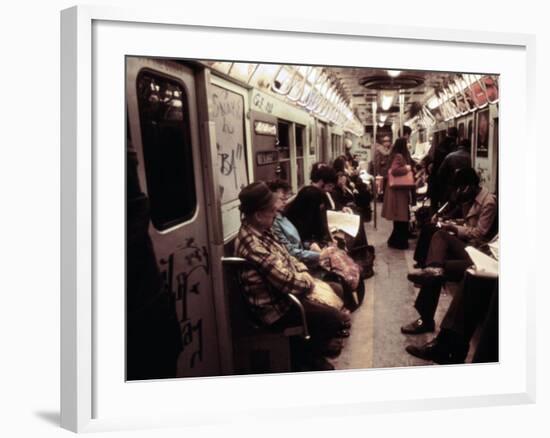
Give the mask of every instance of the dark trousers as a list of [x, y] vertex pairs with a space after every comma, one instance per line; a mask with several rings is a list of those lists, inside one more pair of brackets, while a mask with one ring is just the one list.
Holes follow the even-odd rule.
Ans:
[[473, 358], [473, 363], [498, 362], [499, 358], [499, 353], [498, 340], [499, 336], [498, 321], [499, 321], [498, 314], [498, 282], [496, 282], [495, 289], [493, 292], [488, 308], [487, 314], [481, 330], [481, 334], [477, 348]]
[[438, 230], [435, 224], [429, 223], [424, 225], [421, 229], [416, 246], [413, 258], [417, 262], [421, 265], [425, 265], [432, 237]]
[[[321, 355], [330, 340], [338, 336], [338, 333], [344, 325], [349, 323], [350, 319], [349, 315], [329, 306], [304, 299], [301, 301], [305, 311], [308, 327], [311, 337], [309, 341], [300, 342], [300, 347], [303, 353], [317, 356]], [[271, 326], [275, 329], [283, 329], [301, 324], [301, 316], [299, 310], [293, 306], [286, 314]], [[333, 282], [329, 282], [331, 287], [339, 297], [343, 297], [343, 291], [342, 286]]]
[[434, 233], [430, 243], [430, 244], [426, 261], [426, 266], [434, 266], [443, 267], [446, 260], [467, 260], [471, 261], [465, 249], [465, 243], [461, 240], [445, 231], [440, 230]]
[[450, 306], [441, 324], [441, 331], [437, 338], [448, 344], [450, 348], [461, 346], [467, 350], [469, 344], [478, 325], [483, 324], [479, 343], [475, 353], [474, 362], [493, 362], [498, 361], [498, 280], [477, 277], [466, 273], [461, 287], [453, 298]]
[[388, 245], [395, 248], [400, 249], [407, 249], [408, 247], [409, 226], [408, 222], [393, 221], [393, 230], [388, 240]]
[[[423, 286], [420, 290], [415, 302], [415, 307], [419, 313], [422, 319], [428, 321], [433, 320], [439, 299], [442, 285], [442, 281], [434, 281], [433, 283]], [[457, 282], [462, 281], [466, 269], [472, 265], [472, 261], [464, 250], [462, 250], [467, 257], [460, 259], [445, 260], [438, 266], [442, 266], [444, 270], [445, 279], [450, 281]], [[460, 251], [450, 255], [461, 255]], [[443, 232], [439, 232], [435, 234], [441, 233], [448, 234]]]
[[416, 299], [414, 305], [420, 316], [424, 321], [432, 321], [434, 317], [437, 307], [440, 295], [442, 285], [438, 282], [439, 283], [434, 282], [434, 283], [422, 286]]

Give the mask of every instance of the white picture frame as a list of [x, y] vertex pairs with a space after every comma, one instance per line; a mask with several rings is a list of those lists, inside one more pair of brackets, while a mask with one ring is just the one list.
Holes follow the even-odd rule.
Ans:
[[[295, 418], [418, 409], [420, 399], [424, 409], [531, 403], [535, 400], [535, 315], [531, 268], [518, 254], [526, 253], [535, 241], [536, 226], [525, 230], [522, 242], [510, 231], [525, 221], [527, 208], [512, 210], [507, 199], [523, 197], [524, 207], [536, 197], [534, 166], [527, 175], [526, 157], [534, 155], [534, 104], [535, 38], [531, 35], [388, 26], [366, 26], [360, 23], [289, 21], [268, 18], [227, 22], [220, 16], [194, 16], [192, 12], [150, 11], [81, 6], [62, 11], [61, 53], [62, 95], [61, 229], [62, 233], [61, 426], [75, 432], [233, 422], [252, 417], [269, 419], [291, 412]], [[106, 300], [98, 297], [106, 283], [123, 295], [123, 273], [106, 273], [102, 267], [106, 241], [112, 243], [111, 254], [120, 254], [122, 236], [106, 226], [106, 213], [123, 218], [123, 206], [103, 195], [110, 184], [119, 194], [115, 176], [123, 154], [112, 147], [112, 162], [98, 151], [98, 140], [111, 139], [112, 145], [124, 144], [123, 126], [116, 126], [124, 117], [124, 98], [110, 108], [114, 135], [101, 131], [96, 124], [103, 118], [101, 93], [123, 96], [124, 88], [115, 89], [125, 78], [120, 77], [121, 54], [216, 59], [224, 49], [199, 38], [222, 35], [228, 38], [223, 58], [246, 59], [244, 52], [236, 53], [228, 41], [252, 35], [259, 40], [272, 38], [281, 42], [267, 54], [258, 43], [246, 47], [248, 59], [296, 63], [321, 62], [330, 53], [336, 65], [367, 65], [352, 48], [373, 47], [371, 67], [431, 69], [438, 64], [442, 70], [463, 71], [465, 56], [442, 57], [436, 62], [426, 58], [426, 52], [494, 53], [489, 63], [500, 67], [477, 70], [501, 74], [502, 103], [501, 128], [501, 261], [501, 363], [482, 366], [426, 367], [341, 372], [326, 374], [189, 379], [131, 384], [106, 384], [122, 372], [119, 366], [112, 370], [103, 362], [108, 354], [123, 355], [124, 348], [106, 342], [102, 332], [117, 326], [117, 307], [105, 308]], [[171, 397], [178, 391], [195, 397], [193, 407], [184, 400], [177, 406], [159, 403], [157, 408], [132, 405], [129, 400]], [[196, 35], [200, 44], [188, 48], [149, 44], [181, 31]], [[510, 156], [505, 149], [521, 137], [525, 144], [525, 157]], [[403, 48], [403, 44], [420, 54], [416, 60], [401, 50], [398, 56], [385, 56], [383, 48]], [[304, 54], [290, 48], [289, 41], [310, 41], [312, 50]], [[251, 403], [251, 394], [272, 391], [270, 401]], [[287, 383], [299, 390], [290, 404], [283, 389]], [[505, 326], [515, 308], [514, 333]], [[113, 72], [111, 89], [101, 80]], [[515, 181], [508, 181], [512, 167], [516, 169]], [[359, 385], [369, 387], [370, 391], [352, 391]], [[321, 398], [317, 389], [321, 386], [329, 397]], [[514, 119], [516, 134], [505, 122]], [[337, 52], [324, 45], [350, 49]], [[431, 386], [420, 391], [419, 381]], [[469, 380], [474, 380], [479, 386], [475, 391]], [[509, 300], [513, 288], [517, 301]], [[475, 59], [465, 62], [474, 67]], [[104, 46], [108, 37], [112, 47]], [[115, 331], [114, 339], [124, 335]], [[512, 353], [512, 343], [519, 347]]]

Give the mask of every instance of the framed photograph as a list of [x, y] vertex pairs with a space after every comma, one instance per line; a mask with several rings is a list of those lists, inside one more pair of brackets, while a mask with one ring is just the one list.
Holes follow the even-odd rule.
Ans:
[[[520, 236], [512, 230], [524, 227], [528, 208], [518, 208], [518, 198], [527, 204], [534, 175], [522, 177], [536, 142], [524, 140], [533, 132], [527, 112], [534, 108], [534, 40], [532, 36], [364, 25], [360, 23], [287, 22], [270, 18], [228, 23], [219, 18], [108, 8], [76, 7], [62, 11], [62, 176], [62, 371], [61, 426], [74, 431], [95, 431], [247, 421], [252, 416], [269, 420], [288, 414], [305, 417], [416, 409], [420, 400], [424, 409], [528, 403], [534, 402], [534, 290], [527, 282], [531, 267], [525, 257], [537, 231], [534, 226]], [[500, 248], [497, 271], [498, 359], [444, 366], [425, 361], [390, 362], [387, 353], [394, 347], [381, 342], [393, 333], [402, 358], [407, 343], [420, 340], [402, 335], [397, 318], [376, 326], [382, 293], [376, 295], [374, 280], [367, 283], [360, 309], [365, 319], [353, 326], [345, 348], [361, 330], [361, 362], [345, 356], [333, 372], [311, 367], [297, 372], [287, 335], [309, 338], [303, 318], [276, 334], [261, 332], [261, 349], [256, 348], [259, 331], [239, 337], [239, 324], [251, 315], [233, 312], [231, 291], [245, 278], [230, 272], [245, 211], [238, 195], [255, 180], [284, 179], [293, 192], [309, 184], [310, 167], [318, 160], [329, 162], [382, 135], [398, 138], [405, 125], [413, 127], [416, 140], [426, 143], [461, 117], [460, 136], [473, 138], [473, 113], [476, 117], [476, 166], [486, 168], [487, 188], [498, 196]], [[406, 84], [420, 86], [427, 80], [452, 83], [456, 98], [444, 100], [434, 92], [420, 106]], [[375, 109], [390, 83], [396, 104], [389, 103], [383, 122]], [[364, 72], [360, 105], [344, 92]], [[417, 292], [411, 285], [406, 287], [408, 312]], [[512, 153], [516, 144], [523, 144], [526, 154]], [[405, 273], [408, 259], [401, 257]]]

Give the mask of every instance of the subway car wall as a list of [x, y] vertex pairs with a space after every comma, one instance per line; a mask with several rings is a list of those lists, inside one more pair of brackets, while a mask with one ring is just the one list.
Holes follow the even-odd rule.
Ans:
[[[127, 305], [126, 372], [128, 380], [409, 366], [442, 363], [441, 357], [418, 346], [444, 319], [448, 322], [465, 304], [482, 310], [471, 334], [460, 333], [458, 363], [495, 360], [494, 337], [487, 342], [483, 328], [497, 318], [494, 301], [499, 297], [495, 278], [477, 280], [475, 269], [484, 260], [477, 251], [498, 267], [498, 239], [489, 242], [489, 230], [481, 237], [474, 205], [484, 209], [485, 195], [495, 198], [498, 191], [498, 75], [454, 72], [404, 71], [363, 68], [128, 57], [126, 83], [127, 153]], [[238, 233], [244, 221], [239, 194], [253, 182], [282, 182], [277, 193], [287, 202], [300, 202], [305, 188], [330, 193], [314, 213], [327, 227], [329, 241], [317, 242], [302, 238], [298, 225], [295, 243], [279, 242], [265, 256], [265, 266], [235, 259]], [[317, 266], [290, 263], [290, 271], [308, 272], [314, 284], [341, 284], [316, 300], [297, 294], [298, 300], [282, 294], [294, 280], [293, 274], [274, 281], [269, 266], [281, 267], [279, 244], [286, 251], [316, 252]], [[464, 267], [453, 281], [441, 268], [426, 270], [422, 259], [416, 273], [409, 262], [432, 246], [442, 232], [460, 242], [457, 255]], [[261, 307], [250, 285], [251, 272], [258, 272], [276, 308], [292, 322], [283, 326], [267, 324], [257, 310]], [[422, 287], [437, 288], [433, 320], [415, 328], [404, 324], [417, 317]], [[311, 302], [337, 313], [345, 323], [335, 334], [319, 332]], [[475, 172], [475, 196], [466, 200], [470, 185], [451, 186], [451, 176], [442, 176], [449, 165], [454, 173], [458, 161]], [[456, 219], [443, 213], [432, 230], [420, 213], [443, 211], [450, 202], [467, 209], [464, 216]], [[399, 189], [392, 173], [398, 151], [415, 181]], [[410, 235], [404, 259], [388, 239], [404, 227]], [[311, 171], [318, 162], [341, 173], [328, 185]], [[397, 326], [391, 349], [382, 346], [382, 329]], [[391, 219], [390, 204], [402, 202], [406, 219]], [[472, 290], [480, 289], [479, 280], [488, 292], [482, 303], [471, 303]], [[406, 292], [406, 299], [386, 292], [397, 283]], [[494, 221], [485, 225], [498, 238], [496, 207]], [[410, 340], [414, 348], [403, 348], [403, 340]], [[471, 254], [463, 255], [465, 246], [474, 247]], [[480, 242], [469, 240], [473, 232]], [[289, 317], [296, 308], [296, 321]]]

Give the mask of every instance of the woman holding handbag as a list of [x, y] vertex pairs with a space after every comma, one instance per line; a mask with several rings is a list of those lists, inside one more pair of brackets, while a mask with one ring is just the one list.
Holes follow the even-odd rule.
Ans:
[[415, 187], [414, 176], [411, 167], [413, 163], [407, 147], [407, 142], [405, 138], [398, 138], [395, 143], [390, 154], [390, 166], [388, 170], [388, 180], [387, 189], [384, 194], [384, 199], [382, 211], [382, 217], [387, 219], [393, 221], [393, 231], [388, 240], [388, 247], [396, 249], [408, 249], [410, 188]]

